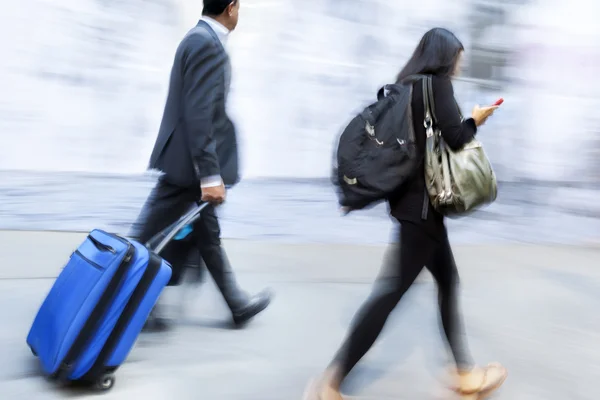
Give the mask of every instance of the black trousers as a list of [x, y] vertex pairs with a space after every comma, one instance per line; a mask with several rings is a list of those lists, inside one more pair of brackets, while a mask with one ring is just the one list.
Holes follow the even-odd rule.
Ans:
[[[193, 232], [183, 241], [173, 241], [162, 251], [161, 256], [173, 265], [173, 277], [170, 284], [177, 285], [185, 264], [195, 263], [199, 269], [205, 265], [223, 296], [230, 309], [235, 311], [246, 305], [249, 296], [239, 288], [224, 250], [221, 245], [219, 221], [213, 206], [209, 205], [203, 211], [200, 218], [194, 223]], [[147, 242], [155, 235], [175, 222], [194, 206], [198, 204], [201, 194], [200, 188], [187, 188], [174, 185], [160, 178], [147, 200], [137, 220], [134, 224], [130, 236], [143, 243]]]
[[389, 315], [425, 266], [430, 270], [438, 285], [440, 314], [444, 332], [458, 368], [471, 368], [472, 362], [464, 337], [464, 330], [457, 305], [458, 274], [445, 227], [442, 221], [431, 229], [431, 224], [407, 222], [402, 222], [400, 230], [399, 254], [389, 260], [390, 264], [384, 266], [374, 286], [370, 296], [355, 316], [347, 338], [331, 364], [339, 369], [341, 380], [345, 377], [372, 346], [382, 330]]

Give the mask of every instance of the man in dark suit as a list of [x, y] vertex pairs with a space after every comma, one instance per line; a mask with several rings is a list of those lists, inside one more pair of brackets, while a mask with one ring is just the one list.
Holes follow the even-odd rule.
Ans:
[[[189, 251], [198, 253], [206, 266], [217, 285], [231, 311], [235, 323], [240, 326], [265, 309], [270, 303], [270, 293], [265, 290], [252, 298], [239, 288], [221, 245], [219, 224], [215, 210], [215, 206], [225, 201], [226, 189], [239, 181], [237, 140], [235, 127], [226, 112], [226, 102], [230, 84], [231, 66], [224, 45], [228, 35], [237, 25], [240, 0], [204, 0], [203, 16], [197, 25], [188, 32], [177, 49], [170, 77], [170, 86], [160, 129], [150, 161], [150, 168], [163, 172], [149, 197], [131, 235], [142, 242], [147, 242], [150, 238], [176, 221], [200, 200], [210, 203], [193, 227]], [[151, 319], [153, 325], [166, 328], [165, 321], [154, 313]], [[189, 259], [182, 248], [182, 243], [176, 243], [176, 258]], [[169, 259], [165, 252], [165, 257], [177, 270], [179, 261]]]

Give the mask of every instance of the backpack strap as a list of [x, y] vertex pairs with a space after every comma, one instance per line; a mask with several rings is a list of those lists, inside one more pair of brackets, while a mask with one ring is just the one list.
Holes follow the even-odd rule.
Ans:
[[401, 81], [402, 85], [414, 83], [420, 81], [422, 82], [424, 107], [425, 113], [425, 117], [429, 116], [430, 121], [437, 124], [437, 119], [435, 113], [435, 105], [433, 100], [433, 96], [432, 79], [431, 75], [419, 74], [414, 74], [405, 78]]
[[404, 85], [410, 83], [414, 83], [421, 80], [425, 79], [429, 75], [421, 74], [413, 74], [403, 79], [401, 82]]
[[[426, 76], [423, 80], [423, 94], [424, 104], [425, 116], [426, 120], [428, 113], [433, 123], [437, 124], [438, 122], [435, 111], [435, 105], [433, 93], [432, 80], [432, 76]], [[461, 120], [465, 120], [458, 102], [454, 99], [458, 112], [460, 116]]]

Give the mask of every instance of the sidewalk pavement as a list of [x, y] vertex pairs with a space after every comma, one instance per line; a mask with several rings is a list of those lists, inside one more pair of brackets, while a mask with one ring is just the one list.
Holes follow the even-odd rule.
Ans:
[[[165, 293], [178, 319], [175, 330], [165, 335], [142, 335], [125, 365], [118, 372], [114, 389], [102, 397], [108, 400], [144, 399], [287, 400], [300, 399], [306, 381], [325, 366], [341, 341], [357, 308], [368, 294], [384, 254], [385, 246], [318, 244], [301, 245], [229, 240], [224, 243], [243, 286], [253, 291], [269, 285], [277, 292], [273, 305], [244, 330], [229, 330], [227, 312], [210, 279], [201, 286], [190, 282]], [[596, 400], [600, 392], [596, 385], [600, 377], [600, 267], [600, 248], [592, 247], [501, 244], [456, 246], [455, 254], [462, 278], [462, 301], [471, 350], [480, 363], [499, 360], [508, 367], [510, 376], [497, 398], [516, 400]], [[25, 336], [37, 309], [71, 251], [86, 235], [77, 233], [0, 231], [2, 261], [0, 269], [0, 340], [0, 398], [36, 400], [88, 397], [85, 393], [60, 390], [40, 377], [35, 360], [25, 345]], [[344, 390], [355, 399], [451, 399], [439, 380], [447, 358], [437, 325], [436, 288], [429, 276], [424, 274], [392, 316], [379, 342], [357, 367]]]

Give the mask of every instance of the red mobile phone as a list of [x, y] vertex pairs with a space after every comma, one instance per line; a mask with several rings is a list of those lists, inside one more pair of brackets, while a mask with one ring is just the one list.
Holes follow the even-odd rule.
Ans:
[[497, 106], [501, 105], [504, 101], [504, 99], [503, 98], [499, 98], [492, 106]]

